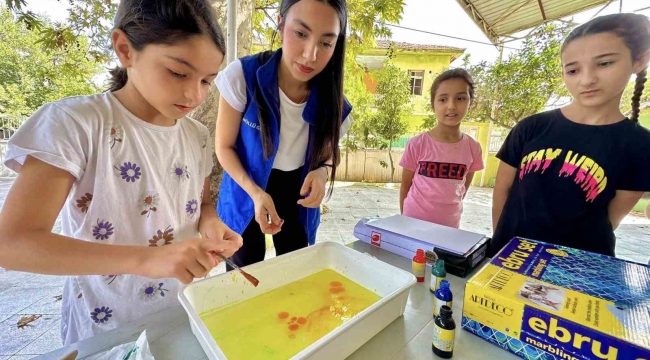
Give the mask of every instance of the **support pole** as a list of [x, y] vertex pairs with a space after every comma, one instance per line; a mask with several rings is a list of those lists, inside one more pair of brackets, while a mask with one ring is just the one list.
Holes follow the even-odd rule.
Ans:
[[233, 61], [237, 59], [237, 0], [227, 0], [227, 50], [226, 48], [227, 55], [227, 63], [231, 63]]
[[[490, 150], [491, 137], [493, 128], [493, 123], [491, 119], [488, 124], [487, 145], [487, 149], [484, 149], [483, 154], [483, 160], [485, 168], [482, 172], [480, 181], [479, 186], [483, 187], [486, 186], [486, 179], [487, 167], [489, 158]], [[499, 45], [500, 55], [497, 64], [501, 64], [503, 56], [504, 45], [502, 41]], [[496, 112], [496, 104], [497, 103], [493, 102], [492, 107], [492, 111], [491, 115], [494, 119]], [[498, 82], [495, 88], [495, 94], [497, 94], [499, 90], [498, 87]]]

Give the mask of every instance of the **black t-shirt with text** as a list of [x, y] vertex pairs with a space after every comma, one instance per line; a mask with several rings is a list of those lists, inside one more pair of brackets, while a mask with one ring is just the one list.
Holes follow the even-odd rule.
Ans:
[[518, 170], [495, 233], [490, 253], [494, 256], [512, 237], [519, 236], [607, 255], [614, 256], [615, 238], [608, 214], [608, 206], [618, 190], [639, 191], [650, 191], [650, 132], [638, 123], [628, 120], [609, 125], [595, 126], [581, 124], [569, 121], [559, 109], [532, 116], [521, 121], [509, 134], [497, 157]]

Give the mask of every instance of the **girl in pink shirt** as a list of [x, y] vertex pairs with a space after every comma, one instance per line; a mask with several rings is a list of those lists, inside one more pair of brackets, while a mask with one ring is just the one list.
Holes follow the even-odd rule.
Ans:
[[400, 208], [403, 215], [458, 229], [463, 208], [462, 200], [471, 184], [475, 172], [484, 168], [480, 144], [469, 136], [460, 131], [460, 126], [475, 96], [473, 79], [465, 69], [453, 69], [440, 74], [434, 81], [431, 91], [431, 103], [437, 119], [437, 125], [431, 130], [412, 138], [407, 144], [400, 165], [403, 169], [400, 193]]

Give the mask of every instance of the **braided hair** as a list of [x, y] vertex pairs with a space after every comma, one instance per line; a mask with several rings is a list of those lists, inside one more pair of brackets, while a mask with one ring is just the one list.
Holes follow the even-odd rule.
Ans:
[[[631, 52], [633, 61], [638, 61], [646, 52], [650, 51], [650, 20], [644, 15], [628, 13], [623, 13], [619, 14], [614, 14], [598, 17], [574, 29], [565, 40], [562, 46], [562, 52], [568, 44], [575, 40], [589, 35], [593, 35], [603, 33], [613, 33], [622, 39], [627, 47]], [[637, 122], [639, 117], [640, 109], [640, 101], [645, 85], [647, 78], [647, 68], [636, 74], [635, 90], [632, 99], [632, 113], [631, 120]]]
[[632, 115], [631, 119], [636, 122], [638, 122], [640, 111], [640, 101], [645, 85], [647, 78], [647, 69], [643, 69], [640, 73], [637, 74], [635, 83], [635, 87], [634, 92], [632, 98]]

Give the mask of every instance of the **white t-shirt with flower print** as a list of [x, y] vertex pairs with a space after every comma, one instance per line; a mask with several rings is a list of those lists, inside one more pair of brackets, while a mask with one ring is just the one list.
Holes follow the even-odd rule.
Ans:
[[[204, 181], [213, 168], [212, 147], [207, 128], [195, 120], [188, 118], [179, 119], [174, 126], [166, 127], [152, 125], [134, 116], [108, 91], [101, 94], [68, 98], [42, 106], [19, 130], [10, 140], [5, 159], [6, 166], [18, 172], [28, 155], [71, 173], [76, 180], [62, 209], [62, 235], [104, 244], [147, 246], [163, 246], [199, 236], [198, 225]], [[62, 338], [66, 345], [83, 339], [178, 304], [176, 295], [182, 284], [174, 279], [152, 279], [131, 275], [118, 276], [107, 274], [103, 276], [78, 276], [68, 278], [65, 285], [62, 307]]]

